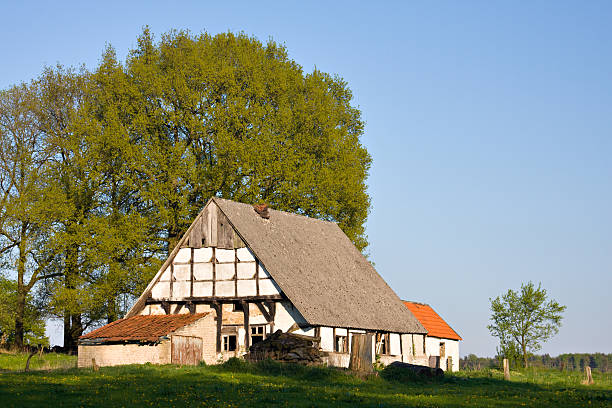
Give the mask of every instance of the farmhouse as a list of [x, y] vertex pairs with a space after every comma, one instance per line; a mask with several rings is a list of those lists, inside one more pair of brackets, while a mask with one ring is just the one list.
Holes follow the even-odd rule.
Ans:
[[373, 352], [381, 356], [381, 362], [401, 361], [424, 364], [428, 361], [424, 351], [426, 330], [335, 223], [271, 209], [266, 206], [253, 206], [214, 197], [210, 199], [125, 318], [83, 336], [79, 343], [79, 367], [91, 365], [94, 358], [99, 365], [111, 365], [148, 362], [163, 363], [183, 360], [182, 354], [196, 354], [196, 359], [212, 364], [246, 353], [251, 345], [278, 330], [319, 338], [321, 350], [328, 352], [328, 365], [348, 366], [352, 334], [365, 334], [373, 335]]
[[440, 368], [444, 370], [450, 367], [451, 371], [459, 371], [459, 342], [462, 338], [434, 311], [432, 307], [426, 304], [414, 302], [404, 301], [405, 305], [428, 331], [425, 343], [425, 353], [428, 358], [430, 366]]

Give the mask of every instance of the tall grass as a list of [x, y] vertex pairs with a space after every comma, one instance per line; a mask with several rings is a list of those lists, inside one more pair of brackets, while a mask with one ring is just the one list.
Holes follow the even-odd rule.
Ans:
[[[43, 353], [42, 355], [36, 354], [31, 358], [29, 366], [30, 370], [46, 370], [67, 369], [76, 367], [77, 357], [64, 354], [50, 353]], [[0, 351], [0, 370], [11, 371], [23, 371], [25, 368], [27, 359], [30, 354], [21, 352]]]

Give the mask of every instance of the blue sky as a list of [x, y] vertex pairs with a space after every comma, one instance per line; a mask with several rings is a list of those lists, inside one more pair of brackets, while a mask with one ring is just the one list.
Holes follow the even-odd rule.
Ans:
[[106, 43], [112, 44], [123, 59], [145, 24], [157, 35], [173, 28], [207, 32], [243, 31], [265, 41], [269, 37], [286, 45], [291, 56], [309, 72], [315, 67], [342, 76], [350, 85], [367, 125], [362, 141], [374, 158], [368, 185], [373, 207], [367, 225], [371, 257], [380, 273], [402, 298], [430, 303], [464, 338], [460, 354], [494, 355], [496, 342], [488, 333], [489, 299], [530, 280], [542, 283], [552, 297], [568, 307], [562, 329], [541, 351], [555, 355], [564, 352], [612, 352], [611, 299], [612, 269], [612, 3], [603, 1], [463, 2], [309, 2], [234, 2], [226, 7], [219, 2], [69, 2], [2, 4], [0, 88], [35, 77], [46, 64], [95, 66]]

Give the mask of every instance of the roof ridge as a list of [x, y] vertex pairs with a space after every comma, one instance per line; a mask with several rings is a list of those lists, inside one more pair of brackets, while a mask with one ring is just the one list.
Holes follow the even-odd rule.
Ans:
[[[299, 214], [294, 212], [276, 209], [269, 204], [268, 205], [268, 210], [274, 212], [289, 216], [303, 218], [319, 222], [327, 223], [335, 225], [338, 225], [338, 223], [334, 221], [330, 221], [315, 217], [307, 216], [309, 215]], [[227, 202], [244, 206], [252, 207], [256, 204], [250, 204], [242, 202], [232, 200], [225, 198], [213, 196], [212, 199], [215, 200], [219, 200]]]

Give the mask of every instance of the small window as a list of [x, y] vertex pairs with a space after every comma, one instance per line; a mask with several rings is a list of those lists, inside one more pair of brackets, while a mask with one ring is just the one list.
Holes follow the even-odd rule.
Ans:
[[252, 326], [251, 329], [251, 345], [255, 344], [264, 340], [265, 336], [265, 333], [264, 326]]
[[244, 310], [243, 305], [242, 303], [233, 303], [233, 307], [232, 311], [235, 312], [242, 312]]
[[440, 344], [440, 356], [441, 358], [445, 357], [445, 344], [446, 343], [442, 342]]
[[237, 347], [237, 336], [235, 335], [223, 335], [223, 351], [235, 351]]
[[386, 355], [390, 354], [389, 341], [389, 333], [381, 333], [377, 334], [377, 344], [376, 351], [377, 349], [379, 355]]
[[348, 352], [347, 347], [347, 336], [341, 335], [336, 335], [335, 338], [334, 347], [334, 351], [340, 353], [346, 353]]

